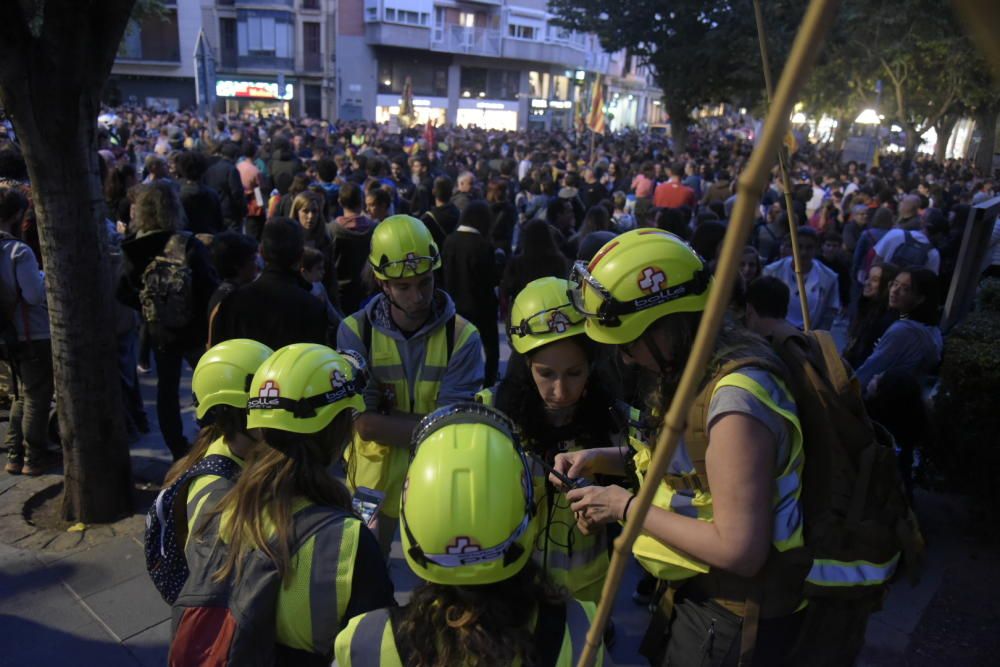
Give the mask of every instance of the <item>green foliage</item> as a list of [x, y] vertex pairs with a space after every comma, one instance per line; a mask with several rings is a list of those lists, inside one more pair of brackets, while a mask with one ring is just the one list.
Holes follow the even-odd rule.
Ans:
[[980, 283], [978, 292], [976, 296], [976, 307], [978, 311], [985, 312], [996, 313], [1000, 314], [1000, 278], [987, 278]]
[[[551, 0], [549, 6], [559, 25], [569, 29], [598, 34], [604, 48], [612, 52], [625, 49], [654, 71], [672, 117], [684, 119], [693, 108], [701, 104], [725, 102], [751, 107], [764, 100], [764, 82], [751, 0], [740, 0], [736, 3], [722, 0], [651, 0], [644, 2], [622, 2], [615, 0]], [[776, 80], [805, 7], [805, 0], [773, 0], [763, 3], [772, 66]]]

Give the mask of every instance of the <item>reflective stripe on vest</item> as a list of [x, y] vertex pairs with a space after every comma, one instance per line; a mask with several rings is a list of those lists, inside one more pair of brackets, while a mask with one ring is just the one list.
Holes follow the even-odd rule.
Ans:
[[[793, 426], [788, 462], [776, 477], [773, 498], [772, 542], [779, 553], [803, 546], [803, 519], [800, 500], [801, 490], [801, 477], [804, 460], [802, 432], [790, 392], [780, 381], [768, 374], [771, 386], [766, 388], [752, 378], [740, 372], [733, 372], [720, 379], [715, 388], [730, 386], [745, 390]], [[647, 570], [659, 578], [667, 580], [681, 580], [709, 571], [709, 566], [675, 550], [647, 535], [640, 535], [633, 548], [634, 553]], [[658, 487], [652, 504], [690, 518], [711, 522], [713, 518], [712, 496], [710, 490], [675, 489], [666, 478]], [[637, 472], [641, 479], [651, 460], [651, 446], [640, 440], [638, 428], [630, 425], [630, 439], [636, 450], [635, 457]], [[672, 463], [688, 460], [682, 440]], [[693, 467], [675, 474], [681, 476], [695, 477], [696, 471]], [[638, 419], [638, 415], [629, 414], [632, 421]]]
[[878, 564], [865, 561], [855, 561], [847, 562], [828, 559], [824, 560], [818, 559], [814, 560], [812, 567], [806, 579], [807, 583], [819, 586], [834, 587], [865, 586], [877, 586], [885, 583], [894, 575], [901, 554], [898, 553], [886, 563]]
[[[572, 599], [567, 601], [566, 616], [566, 628], [563, 646], [557, 662], [557, 667], [575, 667], [578, 663], [586, 641], [586, 635], [596, 611], [596, 605], [591, 602], [582, 602]], [[594, 663], [595, 666], [603, 665], [604, 647], [602, 642]]]
[[[390, 398], [394, 409], [413, 414], [427, 414], [436, 408], [441, 386], [449, 361], [448, 356], [447, 325], [440, 326], [425, 338], [424, 356], [417, 370], [413, 386], [410, 385], [397, 342], [369, 322], [365, 322], [371, 329], [370, 349], [366, 351], [371, 375], [386, 398]], [[376, 489], [387, 494], [381, 512], [390, 517], [398, 516], [401, 491], [409, 461], [409, 453], [407, 449], [366, 441], [355, 434], [354, 443], [345, 456], [348, 460], [347, 481], [352, 490], [360, 486]], [[476, 328], [460, 316], [455, 315], [453, 355], [468, 343]], [[345, 318], [344, 323], [363, 342], [361, 317], [367, 317], [366, 312]]]

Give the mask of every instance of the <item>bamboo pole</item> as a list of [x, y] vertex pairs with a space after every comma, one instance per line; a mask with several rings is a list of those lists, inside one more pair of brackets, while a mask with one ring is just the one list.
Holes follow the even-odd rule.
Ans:
[[[794, 269], [803, 319], [803, 328], [807, 333], [811, 328], [811, 321], [805, 284], [805, 280], [800, 259], [799, 248], [798, 227], [795, 221], [790, 178], [788, 172], [787, 156], [783, 144], [778, 147], [778, 163], [783, 186], [792, 252]], [[772, 103], [773, 91], [770, 65], [763, 18], [760, 0], [753, 0], [753, 4], [766, 92], [767, 105], [769, 111]]]
[[598, 651], [631, 548], [641, 529], [656, 490], [675, 451], [691, 405], [713, 350], [715, 341], [728, 305], [739, 266], [739, 259], [751, 229], [758, 196], [773, 163], [773, 158], [788, 126], [789, 112], [814, 63], [841, 0], [812, 0], [805, 14], [777, 89], [758, 144], [739, 180], [734, 214], [723, 243], [713, 288], [678, 388], [664, 417], [649, 468], [631, 509], [632, 516], [615, 542], [614, 551], [598, 608], [587, 635], [578, 667], [592, 667]]

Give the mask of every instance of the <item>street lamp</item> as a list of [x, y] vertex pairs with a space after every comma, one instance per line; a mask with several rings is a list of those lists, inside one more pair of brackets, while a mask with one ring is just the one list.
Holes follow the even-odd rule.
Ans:
[[880, 124], [881, 118], [875, 109], [869, 108], [862, 111], [855, 120], [855, 123], [865, 125], [876, 125]]

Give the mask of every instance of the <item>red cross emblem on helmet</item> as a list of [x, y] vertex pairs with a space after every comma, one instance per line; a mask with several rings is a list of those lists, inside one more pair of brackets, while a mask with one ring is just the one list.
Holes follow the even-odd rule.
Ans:
[[650, 266], [643, 269], [638, 276], [638, 284], [639, 288], [648, 293], [658, 293], [667, 286], [667, 277], [663, 271], [658, 268]]
[[280, 395], [280, 389], [277, 383], [272, 380], [268, 380], [259, 387], [259, 397], [263, 399], [278, 398]]
[[331, 374], [331, 384], [333, 391], [341, 388], [348, 383], [348, 379], [340, 370], [334, 369]]
[[481, 546], [467, 536], [457, 536], [452, 543], [446, 549], [447, 554], [459, 555], [469, 553], [481, 551]]
[[548, 320], [548, 328], [550, 332], [559, 333], [565, 333], [571, 324], [567, 316], [559, 310], [553, 311]]

